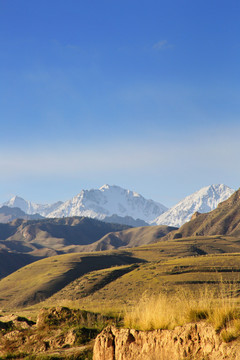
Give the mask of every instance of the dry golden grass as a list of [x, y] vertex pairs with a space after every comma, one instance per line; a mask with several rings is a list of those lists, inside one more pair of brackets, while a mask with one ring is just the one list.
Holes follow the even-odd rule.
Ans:
[[240, 335], [240, 306], [237, 300], [237, 288], [236, 284], [220, 282], [219, 288], [215, 289], [207, 285], [200, 289], [194, 292], [188, 289], [181, 289], [173, 293], [165, 293], [163, 292], [156, 296], [152, 296], [147, 293], [144, 294], [138, 303], [130, 311], [126, 311], [124, 321], [126, 327], [135, 328], [141, 330], [166, 329], [172, 329], [176, 327], [190, 322], [194, 322], [202, 320], [206, 320], [212, 324], [217, 332], [220, 333], [224, 341], [230, 341], [236, 338]]

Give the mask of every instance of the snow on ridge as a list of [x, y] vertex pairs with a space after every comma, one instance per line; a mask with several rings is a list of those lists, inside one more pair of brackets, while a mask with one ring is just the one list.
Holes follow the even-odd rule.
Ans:
[[148, 200], [139, 194], [130, 190], [127, 190], [115, 185], [110, 185], [106, 184], [97, 189], [83, 190], [71, 199], [67, 201], [54, 211], [47, 215], [50, 217], [56, 217], [79, 216], [87, 216], [103, 220], [107, 216], [115, 214], [122, 217], [126, 216], [130, 216], [135, 219], [142, 219], [148, 223], [168, 209], [165, 206], [152, 200]]
[[32, 215], [37, 213], [43, 216], [47, 216], [47, 214], [53, 211], [57, 208], [62, 204], [62, 200], [52, 204], [37, 204], [30, 201], [25, 200], [22, 198], [18, 196], [13, 196], [10, 200], [2, 204], [2, 206], [4, 205], [10, 207], [17, 207], [19, 208], [27, 214]]
[[166, 225], [180, 227], [186, 222], [190, 220], [193, 214], [197, 211], [201, 213], [209, 212], [215, 209], [219, 203], [227, 199], [236, 191], [223, 184], [214, 184], [209, 186], [204, 187], [190, 195], [186, 197], [174, 206], [151, 222], [152, 225], [156, 224], [159, 225]]
[[204, 187], [183, 199], [169, 210], [163, 205], [155, 201], [146, 199], [141, 195], [136, 192], [122, 188], [116, 185], [110, 185], [106, 184], [97, 189], [83, 190], [71, 199], [64, 202], [59, 202], [52, 204], [36, 204], [17, 196], [12, 197], [9, 201], [2, 204], [11, 207], [18, 207], [26, 213], [31, 215], [37, 213], [47, 217], [85, 216], [102, 220], [106, 217], [111, 216], [115, 214], [121, 217], [129, 216], [135, 219], [140, 219], [152, 225], [167, 225], [179, 227], [184, 223], [189, 221], [194, 212], [208, 212], [216, 208], [218, 204], [231, 196], [234, 190], [223, 184], [217, 184]]

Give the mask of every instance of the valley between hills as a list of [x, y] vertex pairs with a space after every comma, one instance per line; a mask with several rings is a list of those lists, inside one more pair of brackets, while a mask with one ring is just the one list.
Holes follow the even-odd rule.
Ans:
[[[178, 228], [165, 225], [146, 226], [133, 228], [126, 225], [114, 224], [84, 217], [72, 217], [49, 219], [16, 219], [11, 222], [0, 224], [0, 275], [0, 303], [1, 313], [0, 322], [3, 340], [0, 346], [0, 358], [7, 359], [8, 353], [21, 358], [42, 359], [31, 342], [28, 348], [19, 341], [24, 331], [13, 320], [8, 330], [3, 319], [11, 313], [17, 314], [21, 317], [35, 322], [39, 312], [43, 307], [55, 312], [56, 324], [68, 321], [68, 330], [71, 316], [76, 316], [75, 310], [67, 315], [65, 309], [80, 309], [91, 317], [93, 313], [99, 313], [104, 317], [104, 326], [113, 320], [118, 326], [123, 325], [122, 316], [136, 307], [142, 297], [156, 297], [160, 294], [164, 294], [170, 299], [179, 292], [198, 294], [206, 285], [213, 293], [226, 284], [234, 284], [234, 304], [239, 308], [240, 276], [240, 190], [238, 190], [214, 210], [204, 214], [195, 213], [190, 221]], [[83, 334], [72, 321], [74, 340], [67, 342], [65, 334], [64, 341], [58, 343], [54, 340], [40, 352], [53, 359], [53, 353], [58, 349], [71, 348], [72, 352], [54, 355], [58, 359], [68, 358], [91, 359], [93, 343], [89, 340], [94, 339], [103, 325], [86, 324], [85, 318], [80, 329], [92, 329], [82, 349], [79, 348]], [[53, 339], [57, 336], [49, 324], [45, 318], [44, 329], [53, 333]], [[228, 320], [218, 333], [228, 330]], [[59, 320], [64, 312], [68, 320]], [[41, 342], [47, 336], [42, 329]], [[8, 335], [17, 329], [19, 335]], [[232, 316], [229, 321], [236, 321]], [[15, 345], [19, 342], [17, 351]]]

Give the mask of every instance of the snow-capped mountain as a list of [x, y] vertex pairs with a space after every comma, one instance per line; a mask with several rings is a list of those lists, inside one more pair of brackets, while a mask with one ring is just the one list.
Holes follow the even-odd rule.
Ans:
[[148, 200], [136, 192], [124, 189], [118, 186], [104, 185], [98, 189], [82, 190], [80, 193], [64, 203], [60, 201], [53, 204], [38, 204], [25, 200], [21, 197], [15, 196], [0, 206], [17, 207], [26, 213], [31, 215], [37, 213], [43, 216], [51, 218], [77, 216], [84, 216], [103, 220], [107, 217], [116, 216], [123, 218], [127, 216], [135, 219], [140, 219], [152, 225], [166, 225], [179, 227], [186, 222], [190, 220], [192, 215], [197, 211], [201, 213], [210, 211], [216, 208], [218, 204], [231, 196], [234, 190], [223, 184], [211, 185], [203, 188], [193, 194], [188, 196], [169, 210], [163, 205], [152, 200]]
[[147, 222], [151, 221], [168, 209], [165, 206], [152, 200], [148, 200], [139, 194], [135, 192], [116, 186], [104, 185], [98, 189], [84, 190], [70, 200], [66, 201], [55, 210], [48, 214], [47, 217], [54, 217], [85, 216], [102, 220], [107, 216], [115, 214], [122, 217], [129, 216], [135, 219], [141, 219]]
[[28, 214], [32, 215], [37, 213], [43, 216], [46, 216], [51, 212], [58, 208], [63, 202], [59, 201], [53, 204], [38, 204], [28, 201], [27, 201], [20, 197], [16, 196], [14, 196], [8, 201], [3, 204], [3, 206], [14, 207], [20, 208], [23, 211], [27, 214]]
[[223, 184], [216, 184], [205, 187], [194, 193], [188, 196], [164, 213], [155, 219], [151, 224], [175, 226], [178, 227], [182, 226], [185, 222], [189, 221], [194, 213], [197, 212], [204, 213], [209, 212], [215, 209], [219, 203], [229, 198], [235, 191], [229, 187]]

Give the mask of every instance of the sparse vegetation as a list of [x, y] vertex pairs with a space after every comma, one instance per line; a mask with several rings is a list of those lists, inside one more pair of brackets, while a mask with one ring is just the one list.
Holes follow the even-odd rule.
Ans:
[[171, 329], [189, 322], [195, 322], [203, 320], [207, 321], [213, 325], [216, 331], [221, 334], [222, 339], [227, 342], [237, 338], [240, 334], [240, 307], [237, 301], [237, 287], [231, 283], [220, 282], [219, 288], [215, 289], [207, 285], [196, 291], [191, 291], [186, 289], [182, 289], [174, 293], [161, 293], [156, 296], [152, 296], [147, 293], [145, 293], [137, 305], [133, 307], [130, 311], [126, 311], [124, 322], [126, 327], [135, 328], [139, 330]]
[[[232, 341], [240, 336], [240, 317], [237, 297], [240, 286], [239, 251], [239, 241], [233, 238], [214, 236], [210, 237], [197, 237], [176, 239], [140, 247], [115, 251], [61, 255], [41, 260], [26, 266], [0, 281], [0, 285], [2, 317], [10, 311], [35, 321], [41, 307], [63, 306], [75, 309], [70, 311], [62, 309], [61, 314], [48, 311], [42, 326], [38, 325], [37, 333], [33, 334], [31, 328], [21, 331], [22, 343], [33, 336], [35, 343], [28, 343], [28, 348], [19, 348], [9, 341], [5, 343], [5, 359], [24, 358], [29, 360], [78, 359], [91, 359], [91, 350], [88, 346], [107, 323], [99, 318], [95, 321], [88, 311], [117, 316], [117, 323], [123, 325], [122, 317], [124, 309], [128, 309], [125, 315], [125, 326], [146, 330], [158, 328], [170, 329], [188, 322], [205, 321], [210, 322], [226, 343]], [[61, 347], [61, 352], [50, 352], [56, 342]], [[42, 355], [36, 353], [36, 344], [42, 344]], [[1, 329], [2, 337], [14, 328], [5, 329]], [[71, 343], [64, 343], [64, 339], [69, 336]], [[139, 302], [139, 293], [145, 294]], [[76, 355], [75, 349], [82, 348]], [[200, 251], [207, 255], [199, 255]], [[90, 317], [90, 322], [86, 319]]]
[[[98, 314], [80, 310], [75, 310], [67, 308], [59, 307], [58, 308], [42, 309], [38, 315], [37, 324], [25, 318], [11, 315], [13, 327], [7, 329], [7, 332], [1, 334], [0, 351], [0, 360], [10, 359], [41, 360], [65, 359], [88, 360], [92, 359], [92, 354], [93, 340], [103, 328], [112, 323], [116, 325], [115, 319]], [[3, 324], [7, 321], [9, 316], [3, 318]]]

